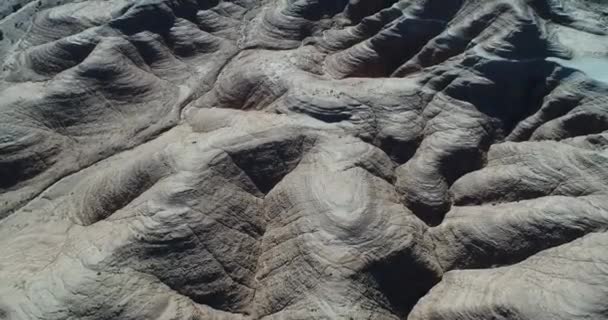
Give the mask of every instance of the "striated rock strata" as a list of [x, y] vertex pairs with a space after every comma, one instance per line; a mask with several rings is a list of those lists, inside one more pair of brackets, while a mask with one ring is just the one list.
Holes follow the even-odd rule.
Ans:
[[0, 8], [0, 319], [406, 319], [410, 320], [539, 319], [608, 319], [608, 81], [608, 5], [598, 0], [131, 0], [5, 0]]

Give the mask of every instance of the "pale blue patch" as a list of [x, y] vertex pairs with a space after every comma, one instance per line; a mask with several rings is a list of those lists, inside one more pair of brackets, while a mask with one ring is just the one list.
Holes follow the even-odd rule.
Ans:
[[588, 76], [596, 80], [608, 83], [608, 58], [603, 58], [587, 56], [578, 57], [568, 60], [552, 57], [547, 58], [546, 60], [558, 63], [564, 66], [582, 71]]

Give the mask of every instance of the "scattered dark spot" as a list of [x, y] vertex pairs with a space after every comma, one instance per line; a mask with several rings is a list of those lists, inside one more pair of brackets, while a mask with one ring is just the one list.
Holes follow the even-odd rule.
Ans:
[[15, 12], [21, 9], [22, 7], [22, 5], [20, 4], [16, 4], [12, 6], [13, 13], [14, 12]]
[[3, 32], [4, 31], [0, 30], [0, 40], [1, 42], [4, 38]]

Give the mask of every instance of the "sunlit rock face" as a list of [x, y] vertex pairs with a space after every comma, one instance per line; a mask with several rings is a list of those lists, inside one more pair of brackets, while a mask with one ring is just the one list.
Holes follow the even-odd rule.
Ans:
[[134, 319], [245, 319], [574, 320], [608, 318], [608, 75], [608, 4], [594, 0], [167, 0], [1, 0], [0, 15], [0, 319]]

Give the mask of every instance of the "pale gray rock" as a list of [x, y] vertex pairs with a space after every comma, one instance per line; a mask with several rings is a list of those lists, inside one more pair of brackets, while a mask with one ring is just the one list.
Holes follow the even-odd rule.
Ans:
[[605, 250], [606, 232], [592, 233], [570, 243], [541, 252], [520, 263], [505, 267], [492, 269], [451, 271], [444, 274], [443, 281], [421, 300], [408, 319], [605, 319], [606, 313], [605, 296], [607, 292], [605, 285], [606, 269]]
[[605, 266], [608, 217], [608, 4], [592, 0], [268, 0], [7, 0], [0, 3], [0, 319], [417, 319], [608, 319], [608, 280]]

